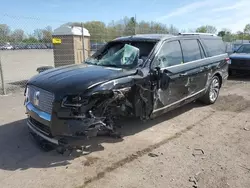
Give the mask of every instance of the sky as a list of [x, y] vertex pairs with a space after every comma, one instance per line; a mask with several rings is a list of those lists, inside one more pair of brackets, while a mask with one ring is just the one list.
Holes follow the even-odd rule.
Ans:
[[67, 22], [88, 21], [96, 20], [105, 22], [107, 24], [114, 20], [114, 21], [119, 20], [126, 16], [130, 17], [136, 15], [137, 20], [156, 21], [168, 25], [172, 24], [179, 29], [194, 29], [202, 25], [213, 25], [219, 30], [223, 28], [228, 28], [233, 32], [242, 31], [247, 23], [250, 23], [250, 13], [249, 9], [250, 5], [250, 0], [174, 0], [98, 0], [6, 0], [1, 2], [0, 11], [0, 23], [8, 24], [13, 29], [20, 28], [31, 34], [35, 28], [43, 28], [49, 25], [54, 29]]

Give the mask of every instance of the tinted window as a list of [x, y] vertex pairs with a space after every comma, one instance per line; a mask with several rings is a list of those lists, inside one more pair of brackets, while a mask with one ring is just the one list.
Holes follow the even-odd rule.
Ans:
[[182, 54], [179, 41], [173, 41], [169, 42], [165, 42], [159, 52], [155, 58], [155, 60], [154, 65], [162, 68], [163, 67], [167, 67], [180, 64], [183, 62], [182, 55]]
[[181, 40], [181, 45], [183, 53], [184, 62], [188, 62], [197, 60], [201, 59], [201, 54], [200, 49], [198, 43], [198, 41], [196, 40]]
[[205, 48], [206, 46], [207, 54], [209, 57], [218, 55], [223, 54], [224, 54], [226, 50], [225, 47], [225, 46], [222, 40], [220, 39], [202, 39], [204, 42]]

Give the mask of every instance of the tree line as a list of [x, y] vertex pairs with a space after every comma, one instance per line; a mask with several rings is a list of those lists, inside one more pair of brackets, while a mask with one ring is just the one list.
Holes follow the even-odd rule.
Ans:
[[[172, 25], [168, 26], [168, 25], [152, 21], [139, 21], [138, 23], [134, 17], [125, 17], [122, 19], [117, 21], [113, 21], [108, 24], [100, 21], [89, 21], [84, 23], [76, 22], [65, 23], [72, 26], [83, 26], [88, 29], [91, 35], [91, 42], [106, 42], [113, 39], [117, 37], [138, 34], [149, 34], [153, 33], [170, 34], [177, 34], [180, 32], [192, 32], [211, 33], [216, 34], [221, 37], [227, 42], [231, 42], [237, 40], [250, 40], [250, 24], [246, 24], [246, 25], [243, 31], [239, 31], [235, 33], [231, 32], [231, 30], [226, 28], [221, 30], [222, 31], [217, 31], [216, 27], [209, 25], [204, 25], [194, 29], [180, 30]], [[0, 24], [0, 43], [8, 42], [13, 43], [21, 43], [19, 42], [28, 43], [51, 43], [52, 33], [52, 27], [48, 26], [45, 28], [39, 29], [35, 29], [32, 34], [27, 34], [21, 29], [16, 29], [12, 31], [7, 24]]]

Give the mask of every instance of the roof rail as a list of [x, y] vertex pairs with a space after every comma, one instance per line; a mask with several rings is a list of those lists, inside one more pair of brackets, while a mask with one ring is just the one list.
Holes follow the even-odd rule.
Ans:
[[197, 33], [179, 33], [179, 35], [199, 35], [212, 36], [217, 36], [217, 35], [210, 33], [201, 33], [195, 32]]

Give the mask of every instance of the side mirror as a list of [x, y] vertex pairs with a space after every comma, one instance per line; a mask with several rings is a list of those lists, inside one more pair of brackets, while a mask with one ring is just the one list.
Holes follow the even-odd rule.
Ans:
[[167, 73], [167, 71], [164, 71], [161, 77], [160, 82], [160, 87], [162, 90], [166, 90], [168, 88], [169, 84], [170, 78]]

